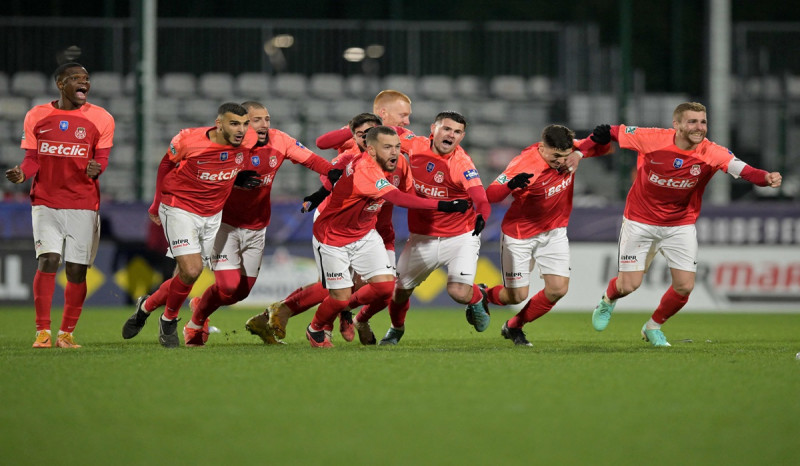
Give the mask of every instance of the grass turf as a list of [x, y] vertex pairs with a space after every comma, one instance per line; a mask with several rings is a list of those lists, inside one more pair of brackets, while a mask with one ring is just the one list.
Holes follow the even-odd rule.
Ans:
[[[290, 321], [286, 346], [268, 347], [243, 329], [243, 323], [256, 310], [224, 308], [211, 319], [224, 333], [212, 334], [206, 348], [162, 349], [157, 342], [157, 327], [152, 319], [136, 339], [123, 341], [120, 328], [133, 309], [86, 309], [75, 334], [81, 350], [33, 350], [33, 310], [27, 309], [0, 310], [0, 433], [3, 464], [37, 464], [50, 460], [78, 464], [601, 464], [796, 464], [800, 451], [796, 433], [800, 416], [800, 363], [794, 356], [800, 349], [800, 315], [700, 314], [684, 311], [663, 329], [674, 347], [659, 350], [639, 340], [639, 330], [648, 315], [617, 313], [606, 332], [592, 330], [589, 313], [552, 313], [525, 328], [533, 348], [518, 348], [499, 336], [500, 325], [513, 313], [495, 309], [489, 331], [477, 334], [456, 310], [411, 310], [406, 334], [398, 347], [363, 347], [334, 336], [335, 349], [311, 349], [303, 336], [310, 312]], [[372, 321], [378, 339], [389, 325], [385, 312]]]

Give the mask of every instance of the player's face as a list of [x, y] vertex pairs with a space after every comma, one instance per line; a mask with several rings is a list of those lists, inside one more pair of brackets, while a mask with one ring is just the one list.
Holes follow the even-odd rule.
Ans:
[[366, 134], [369, 129], [373, 127], [377, 126], [377, 124], [373, 122], [368, 122], [359, 126], [354, 129], [353, 138], [356, 143], [358, 147], [362, 152], [366, 150]]
[[384, 171], [393, 172], [397, 165], [397, 160], [400, 155], [401, 147], [399, 136], [395, 135], [379, 134], [376, 143], [367, 147], [367, 151], [376, 161]]
[[676, 145], [681, 146], [681, 142], [685, 146], [694, 146], [700, 143], [705, 139], [707, 132], [707, 120], [705, 112], [691, 111], [687, 110], [682, 113], [680, 121], [673, 121], [673, 126], [676, 132]]
[[262, 145], [267, 142], [268, 132], [270, 128], [270, 116], [267, 109], [251, 107], [248, 111], [248, 117], [250, 121], [249, 125], [256, 133], [258, 137], [258, 145]]
[[548, 146], [543, 143], [539, 143], [538, 150], [544, 160], [550, 167], [559, 171], [560, 173], [565, 167], [566, 157], [570, 155], [573, 151], [571, 149], [561, 150]]
[[409, 103], [401, 99], [397, 99], [382, 108], [377, 112], [386, 126], [392, 126], [407, 127], [410, 123], [411, 107]]
[[245, 134], [249, 126], [249, 120], [248, 115], [240, 116], [230, 112], [227, 112], [217, 119], [216, 123], [218, 132], [220, 133], [227, 144], [237, 147], [242, 143]]
[[73, 108], [79, 107], [85, 103], [90, 89], [90, 82], [89, 75], [85, 68], [78, 66], [66, 69], [62, 74], [57, 84], [62, 96], [62, 100], [66, 104], [71, 104]]
[[433, 135], [433, 146], [434, 152], [440, 155], [445, 155], [451, 153], [460, 143], [463, 139], [465, 134], [465, 125], [448, 118], [445, 118], [431, 125], [431, 131]]

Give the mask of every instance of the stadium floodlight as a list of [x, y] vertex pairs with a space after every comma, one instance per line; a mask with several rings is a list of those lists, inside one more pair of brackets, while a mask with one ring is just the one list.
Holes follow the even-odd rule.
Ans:
[[365, 50], [360, 47], [350, 47], [345, 50], [343, 54], [343, 58], [347, 61], [352, 62], [359, 62], [363, 61], [366, 55]]

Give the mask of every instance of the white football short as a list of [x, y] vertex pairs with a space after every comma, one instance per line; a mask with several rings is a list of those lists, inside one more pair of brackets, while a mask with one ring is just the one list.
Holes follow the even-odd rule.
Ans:
[[566, 229], [562, 227], [547, 231], [526, 239], [517, 239], [503, 234], [501, 238], [501, 255], [503, 279], [505, 288], [521, 288], [529, 286], [530, 273], [534, 265], [538, 266], [540, 277], [545, 274], [570, 277], [570, 252]]
[[179, 208], [166, 205], [162, 203], [159, 208], [159, 216], [169, 247], [167, 256], [174, 257], [190, 254], [200, 254], [205, 264], [209, 266], [215, 238], [221, 223], [221, 211], [211, 216], [204, 217]]
[[345, 246], [332, 246], [321, 243], [314, 237], [312, 241], [315, 258], [324, 284], [327, 289], [341, 289], [353, 287], [352, 273], [358, 274], [365, 281], [379, 275], [393, 275], [394, 272], [382, 240], [379, 234], [375, 230], [371, 230], [364, 237]]
[[32, 224], [36, 255], [37, 259], [42, 253], [55, 253], [61, 255], [62, 261], [78, 264], [91, 266], [96, 256], [100, 233], [100, 219], [97, 211], [81, 209], [55, 209], [41, 205], [33, 205], [32, 210]]
[[619, 270], [624, 272], [639, 271], [647, 271], [656, 253], [660, 252], [666, 259], [667, 263], [670, 268], [692, 272], [696, 272], [697, 264], [698, 245], [695, 225], [667, 226], [660, 226], [650, 225], [623, 218], [619, 241]]
[[244, 270], [246, 277], [257, 277], [260, 269], [265, 243], [265, 237], [266, 227], [258, 230], [253, 230], [235, 227], [222, 222], [217, 233], [214, 243], [211, 259], [211, 270]]
[[397, 262], [398, 282], [398, 289], [413, 289], [420, 285], [435, 269], [446, 266], [448, 274], [448, 283], [474, 284], [481, 242], [479, 236], [474, 236], [469, 232], [455, 237], [439, 237], [416, 234], [411, 233]]

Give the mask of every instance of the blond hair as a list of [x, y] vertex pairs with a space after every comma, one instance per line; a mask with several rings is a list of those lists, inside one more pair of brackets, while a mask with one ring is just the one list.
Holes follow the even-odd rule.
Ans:
[[390, 103], [398, 100], [402, 100], [411, 105], [411, 99], [407, 95], [402, 92], [394, 90], [382, 90], [375, 98], [373, 104], [373, 110], [376, 114], [380, 108], [384, 107]]
[[673, 113], [673, 120], [680, 122], [683, 116], [684, 112], [689, 111], [701, 112], [706, 113], [706, 108], [703, 104], [695, 102], [686, 102], [678, 105], [675, 109]]

